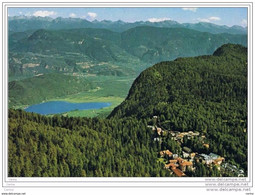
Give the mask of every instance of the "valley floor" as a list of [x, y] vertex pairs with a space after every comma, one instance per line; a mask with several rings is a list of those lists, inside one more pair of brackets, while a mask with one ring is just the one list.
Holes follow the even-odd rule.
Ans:
[[[87, 102], [107, 102], [111, 103], [111, 106], [104, 108], [100, 109], [84, 110], [76, 110], [64, 113], [61, 113], [65, 116], [88, 117], [99, 117], [104, 118], [109, 115], [112, 110], [122, 102], [123, 102], [134, 79], [134, 77], [129, 77], [107, 76], [86, 76], [85, 79], [92, 83], [92, 89], [85, 91], [81, 91], [81, 92], [60, 97], [50, 98], [43, 101], [43, 102], [52, 101], [64, 101], [76, 103]], [[31, 105], [19, 105], [17, 106], [13, 106], [13, 108], [20, 109], [18, 108], [24, 109]], [[37, 103], [42, 103], [41, 101]]]

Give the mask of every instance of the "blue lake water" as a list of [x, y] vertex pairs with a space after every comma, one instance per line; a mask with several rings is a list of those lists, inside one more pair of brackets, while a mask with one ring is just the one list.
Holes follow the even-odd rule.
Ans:
[[25, 111], [30, 112], [32, 112], [45, 115], [50, 114], [55, 114], [62, 113], [75, 110], [83, 110], [96, 109], [100, 109], [106, 107], [108, 107], [112, 104], [110, 103], [99, 102], [81, 103], [73, 103], [62, 101], [50, 101], [48, 102], [42, 103], [33, 105], [26, 108]]

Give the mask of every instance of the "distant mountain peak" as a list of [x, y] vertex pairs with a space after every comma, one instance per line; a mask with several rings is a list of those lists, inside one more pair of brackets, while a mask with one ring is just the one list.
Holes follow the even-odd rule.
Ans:
[[119, 23], [124, 24], [127, 23], [121, 20], [118, 20], [115, 22]]
[[63, 29], [86, 28], [103, 28], [114, 31], [118, 32], [122, 32], [131, 28], [139, 26], [144, 26], [144, 25], [157, 27], [174, 28], [178, 27], [179, 28], [186, 28], [203, 32], [208, 32], [216, 34], [222, 33], [237, 34], [247, 34], [247, 28], [240, 26], [235, 25], [231, 27], [224, 25], [219, 25], [207, 22], [191, 23], [179, 23], [176, 21], [169, 19], [162, 19], [152, 18], [151, 20], [145, 21], [127, 22], [120, 20], [115, 21], [107, 20], [97, 21], [99, 20], [89, 21], [83, 18], [65, 18], [59, 17], [54, 19], [49, 17], [20, 16], [14, 16], [12, 17], [8, 17], [9, 21], [9, 30], [15, 32], [20, 32], [28, 30], [33, 30], [42, 28], [47, 29]]

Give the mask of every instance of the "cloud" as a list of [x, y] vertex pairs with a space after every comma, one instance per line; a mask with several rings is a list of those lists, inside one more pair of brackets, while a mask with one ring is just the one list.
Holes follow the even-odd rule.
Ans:
[[76, 14], [72, 13], [71, 14], [70, 12], [69, 17], [74, 18], [76, 17]]
[[156, 22], [160, 22], [168, 20], [172, 20], [169, 18], [168, 18], [164, 17], [166, 18], [149, 18], [148, 21], [153, 23]]
[[35, 12], [34, 11], [33, 16], [40, 17], [45, 17], [53, 15], [56, 15], [57, 13], [53, 11], [44, 11], [40, 10]]
[[187, 11], [189, 11], [196, 12], [198, 8], [182, 8], [182, 10]]
[[198, 18], [196, 19], [200, 22], [209, 22], [207, 23], [214, 21], [218, 21], [222, 19], [220, 17], [212, 16], [213, 17], [205, 18]]
[[88, 12], [87, 14], [91, 19], [95, 19], [97, 16], [97, 14], [92, 12]]
[[210, 22], [210, 20], [205, 18], [198, 18], [196, 19], [200, 22]]
[[213, 17], [215, 16], [209, 18], [210, 21], [218, 21], [222, 19], [219, 17]]
[[95, 20], [96, 16], [97, 18], [97, 13], [92, 12], [88, 12], [87, 15], [80, 17], [87, 20], [92, 20], [90, 21]]
[[244, 18], [241, 22], [241, 24], [243, 27], [247, 27], [247, 20], [245, 19]]

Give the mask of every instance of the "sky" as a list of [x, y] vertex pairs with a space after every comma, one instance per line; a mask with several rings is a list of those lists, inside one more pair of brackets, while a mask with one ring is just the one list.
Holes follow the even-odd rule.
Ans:
[[126, 22], [145, 21], [157, 22], [167, 20], [172, 20], [176, 21], [180, 23], [187, 23], [208, 22], [220, 25], [225, 25], [230, 26], [237, 25], [245, 27], [247, 26], [247, 8], [222, 8], [224, 7], [216, 8], [206, 8], [202, 7], [194, 8], [195, 7], [189, 8], [182, 7], [178, 8], [171, 8], [167, 7], [161, 8], [101, 8], [48, 8], [39, 7], [35, 8], [8, 8], [8, 16], [19, 16], [23, 15], [28, 16], [36, 16], [57, 18], [58, 17], [69, 18], [67, 17], [76, 18], [81, 18], [86, 19], [90, 21], [97, 20], [109, 20], [114, 21], [121, 20]]

